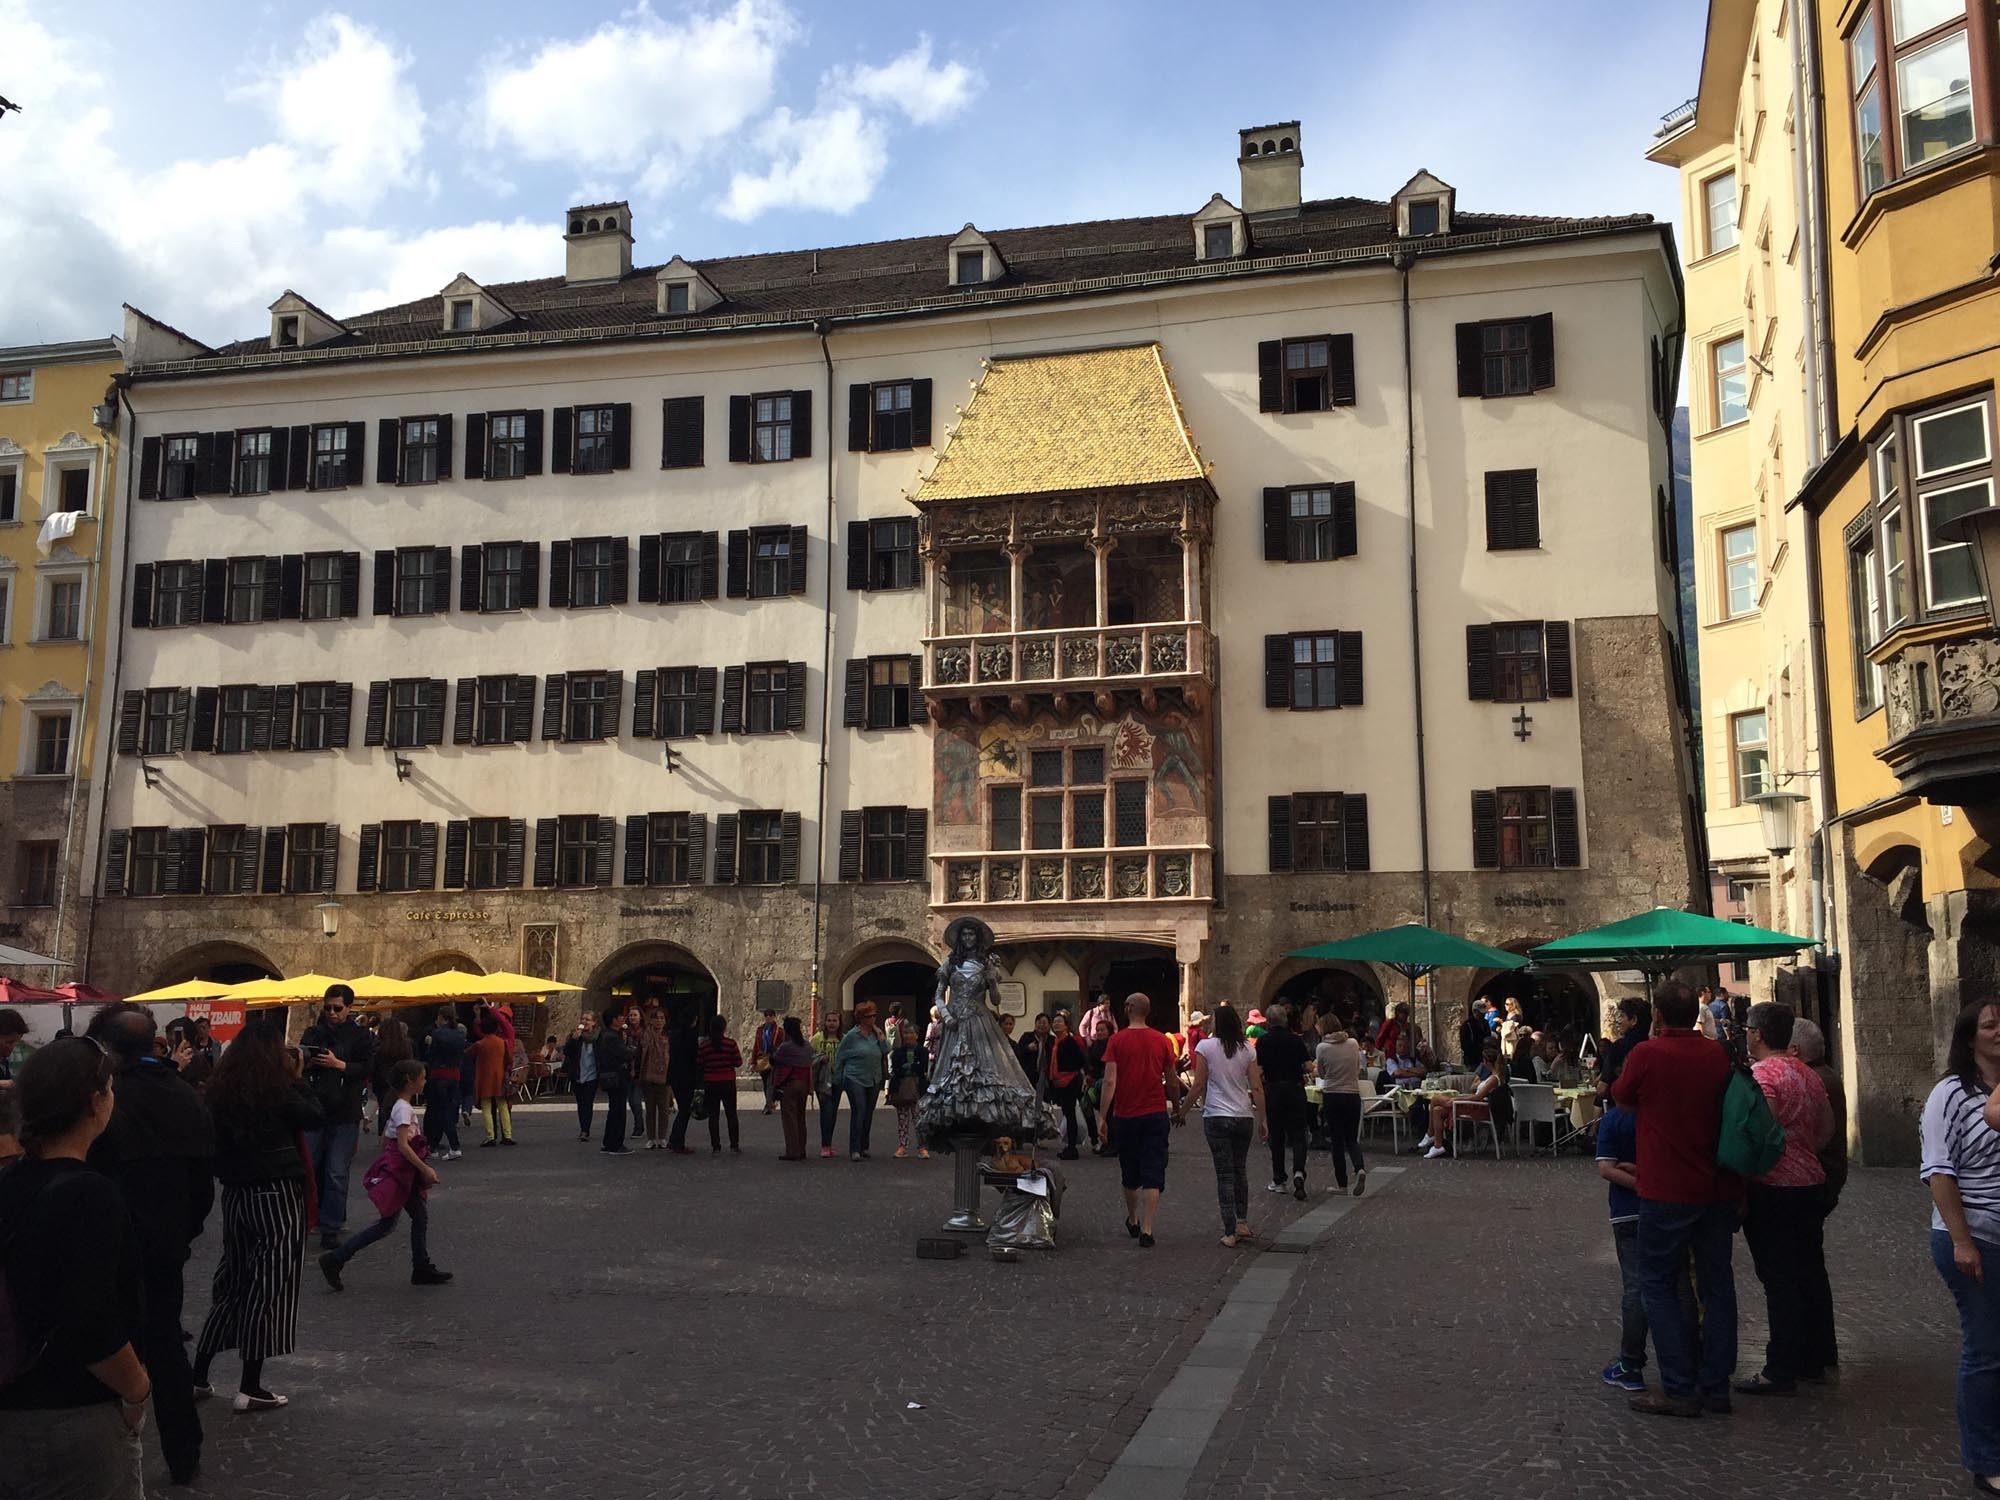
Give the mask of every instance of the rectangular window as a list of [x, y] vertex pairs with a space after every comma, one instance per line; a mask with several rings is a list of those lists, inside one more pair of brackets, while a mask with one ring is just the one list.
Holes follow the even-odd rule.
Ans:
[[229, 559], [227, 569], [226, 619], [228, 623], [256, 623], [265, 619], [264, 606], [268, 576], [266, 557], [240, 557]]
[[575, 428], [575, 448], [574, 473], [604, 473], [613, 470], [615, 409], [610, 406], [577, 407], [574, 414]]
[[347, 482], [348, 427], [344, 424], [316, 427], [312, 434], [313, 443], [311, 478], [311, 489], [318, 490], [344, 488]]
[[534, 679], [524, 676], [505, 675], [483, 677], [478, 680], [474, 732], [474, 743], [482, 745], [506, 744], [514, 741], [513, 725], [524, 714], [534, 689]]
[[990, 848], [1001, 851], [1021, 849], [1021, 834], [1022, 792], [1020, 786], [991, 787], [989, 794], [989, 805], [991, 828], [989, 843]]
[[526, 475], [528, 439], [528, 416], [525, 412], [488, 414], [485, 475], [489, 479], [515, 479]]
[[752, 598], [781, 596], [790, 593], [792, 546], [792, 529], [788, 527], [753, 528], [751, 535], [751, 569], [749, 581], [749, 593]]
[[59, 842], [54, 840], [32, 840], [19, 843], [17, 850], [17, 868], [19, 891], [19, 904], [26, 907], [46, 907], [55, 905], [59, 886]]
[[1770, 788], [1770, 774], [1767, 714], [1762, 710], [1732, 715], [1730, 719], [1730, 735], [1734, 799], [1737, 805], [1748, 805], [1754, 797]]
[[1723, 427], [1747, 419], [1748, 381], [1744, 339], [1741, 335], [1716, 342], [1711, 348], [1712, 399], [1715, 427]]
[[268, 493], [271, 487], [271, 432], [267, 429], [238, 432], [237, 437], [235, 492], [240, 495], [252, 495]]
[[704, 534], [696, 532], [665, 534], [661, 539], [661, 602], [666, 603], [693, 602], [702, 598], [703, 552]]
[[198, 625], [202, 620], [203, 569], [200, 563], [189, 561], [156, 563], [154, 578], [154, 626], [159, 627], [176, 627]]
[[18, 510], [20, 475], [18, 469], [0, 470], [0, 524], [19, 520]]
[[912, 519], [882, 519], [870, 522], [869, 588], [873, 590], [902, 590], [917, 587], [919, 580], [916, 551], [916, 522]]
[[393, 821], [382, 824], [379, 859], [378, 889], [385, 892], [415, 891], [430, 888], [420, 878], [422, 824], [415, 821]]
[[1706, 253], [1713, 254], [1732, 248], [1738, 243], [1737, 177], [1734, 171], [1725, 171], [1705, 180], [1702, 185]]
[[1411, 237], [1426, 237], [1439, 233], [1441, 202], [1435, 198], [1410, 200], [1407, 207], [1408, 230]]
[[1332, 793], [1301, 794], [1292, 796], [1292, 870], [1297, 871], [1343, 871], [1345, 867], [1342, 794]]
[[1114, 825], [1114, 842], [1117, 847], [1144, 847], [1148, 842], [1147, 815], [1147, 782], [1137, 779], [1124, 779], [1113, 783]]
[[1521, 622], [1493, 625], [1494, 669], [1494, 702], [1533, 702], [1548, 698], [1546, 668], [1545, 633], [1542, 622]]
[[665, 290], [665, 304], [664, 311], [669, 314], [686, 314], [690, 309], [690, 283], [684, 282], [667, 283]]
[[1893, 628], [1911, 617], [1912, 601], [1906, 542], [1901, 505], [1900, 443], [1893, 430], [1880, 444], [1875, 455], [1877, 504], [1881, 515], [1882, 562], [1885, 612], [1885, 628]]
[[595, 861], [598, 817], [591, 815], [565, 815], [560, 818], [558, 829], [556, 885], [562, 888], [588, 887], [595, 884]]
[[905, 728], [911, 724], [911, 657], [903, 656], [869, 658], [868, 664], [869, 681], [865, 724], [870, 729]]
[[140, 750], [141, 755], [161, 756], [176, 752], [174, 702], [176, 694], [173, 688], [156, 688], [145, 691]]
[[1301, 710], [1339, 708], [1339, 637], [1337, 633], [1292, 636], [1292, 679], [1291, 708]]
[[338, 619], [343, 615], [342, 605], [343, 557], [337, 553], [315, 553], [306, 555], [303, 560], [303, 591], [301, 605], [303, 618], [314, 621]]
[[72, 466], [57, 470], [57, 509], [61, 512], [83, 513], [88, 509], [90, 468], [81, 466]]
[[198, 439], [193, 433], [166, 437], [163, 446], [163, 462], [160, 483], [160, 497], [168, 500], [192, 497], [197, 479]]
[[757, 395], [752, 398], [753, 420], [753, 438], [751, 456], [753, 462], [776, 462], [791, 461], [793, 446], [793, 396], [788, 392]]
[[913, 448], [913, 385], [908, 381], [877, 384], [871, 387], [872, 409], [870, 452], [905, 450]]
[[1993, 504], [1994, 490], [1989, 403], [1981, 399], [1908, 419], [1912, 455], [1911, 488], [1921, 511], [1925, 550], [1925, 593], [1929, 609], [1946, 609], [1979, 602], [1978, 578], [1969, 542], [1948, 539], [1940, 532], [1947, 523]]
[[295, 316], [285, 316], [278, 319], [276, 343], [279, 348], [291, 348], [298, 347], [300, 339], [300, 319]]
[[291, 893], [312, 892], [331, 888], [332, 881], [325, 878], [330, 872], [338, 851], [330, 836], [334, 831], [322, 824], [291, 824], [287, 831], [287, 855], [286, 890]]
[[83, 584], [79, 579], [60, 579], [49, 584], [45, 639], [53, 641], [72, 641], [80, 639], [82, 614]]
[[686, 884], [694, 882], [697, 876], [693, 863], [693, 844], [690, 815], [683, 813], [654, 813], [649, 816], [647, 830], [648, 845], [647, 878], [651, 884]]
[[985, 255], [983, 250], [958, 251], [955, 260], [955, 284], [962, 286], [980, 285], [985, 279]]
[[404, 418], [400, 430], [401, 465], [399, 482], [405, 485], [429, 484], [437, 482], [439, 471], [439, 423], [435, 417]]
[[1284, 410], [1290, 412], [1311, 412], [1327, 410], [1331, 405], [1329, 340], [1321, 339], [1289, 339], [1282, 342]]
[[13, 402], [31, 400], [33, 392], [33, 371], [9, 371], [0, 373], [0, 401]]
[[303, 751], [322, 750], [341, 747], [346, 742], [345, 708], [340, 684], [328, 682], [300, 683], [297, 690], [297, 723], [293, 739], [296, 748]]
[[1227, 222], [1206, 224], [1203, 229], [1203, 258], [1210, 260], [1231, 258], [1233, 254], [1233, 225]]
[[73, 717], [69, 712], [42, 712], [35, 715], [34, 724], [33, 774], [40, 776], [58, 776], [68, 774]]
[[583, 538], [572, 543], [572, 569], [570, 603], [572, 608], [606, 607], [612, 603], [615, 556], [614, 541], [610, 538]]
[[255, 832], [241, 826], [210, 827], [207, 832], [208, 865], [206, 891], [212, 895], [226, 895], [250, 891], [254, 880], [258, 856]]
[[175, 887], [174, 870], [176, 856], [170, 831], [163, 827], [131, 829], [128, 893], [140, 897], [153, 897], [167, 894]]
[[481, 609], [488, 613], [518, 610], [526, 606], [527, 556], [526, 543], [487, 543], [480, 552]]
[[699, 668], [660, 668], [658, 679], [658, 723], [660, 737], [667, 739], [691, 737], [698, 732]]
[[1528, 320], [1508, 320], [1481, 324], [1481, 345], [1483, 364], [1483, 395], [1493, 397], [1530, 393], [1534, 390], [1530, 326]]
[[746, 699], [744, 713], [744, 733], [781, 733], [788, 728], [787, 699], [790, 675], [788, 663], [751, 664], [746, 670]]
[[474, 329], [474, 304], [470, 299], [452, 300], [450, 325], [453, 331], [470, 331]]
[[1334, 494], [1332, 488], [1293, 489], [1289, 494], [1288, 559], [1292, 561], [1330, 560], [1338, 556], [1335, 521]]
[[467, 883], [469, 889], [489, 890], [505, 888], [507, 882], [507, 871], [510, 843], [509, 821], [504, 818], [478, 818], [470, 820]]
[[738, 866], [739, 884], [777, 884], [781, 878], [782, 815], [776, 812], [743, 812], [739, 818], [740, 852]]
[[590, 742], [615, 737], [617, 725], [612, 721], [611, 699], [612, 681], [610, 674], [601, 672], [569, 673], [565, 701], [565, 738], [572, 742]]
[[397, 549], [395, 561], [396, 589], [396, 615], [401, 616], [419, 616], [437, 613], [448, 607], [449, 576], [437, 567], [438, 549], [427, 547], [406, 547]]
[[862, 878], [867, 881], [901, 881], [914, 878], [915, 872], [909, 869], [907, 853], [907, 809], [900, 807], [872, 807], [863, 809]]
[[[1964, 29], [1906, 54], [1899, 52], [1894, 79], [1898, 103], [1900, 160], [1907, 172], [1970, 144], [1974, 136], [1969, 36]], [[1951, 6], [1962, 22], [1963, 6]]]
[[399, 679], [391, 683], [387, 729], [387, 745], [394, 749], [414, 748], [423, 744], [423, 721], [429, 683], [421, 679]]
[[1849, 86], [1855, 109], [1858, 184], [1864, 197], [1884, 184], [1946, 158], [1973, 143], [1979, 131], [1975, 100], [1980, 84], [1973, 56], [1983, 50], [1989, 68], [1995, 39], [1989, 35], [1984, 49], [1973, 48], [1969, 18], [1980, 15], [1984, 7], [1961, 0], [1885, 0], [1863, 9], [1848, 42]]
[[1719, 534], [1724, 582], [1725, 619], [1735, 619], [1756, 611], [1760, 586], [1756, 528], [1754, 523], [1725, 529]]
[[1064, 843], [1063, 813], [1064, 799], [1061, 795], [1038, 795], [1029, 798], [1029, 816], [1030, 848], [1037, 850], [1060, 849]]
[[1549, 788], [1499, 788], [1496, 793], [1500, 844], [1500, 867], [1512, 869], [1553, 867], [1553, 855]]
[[256, 689], [250, 686], [234, 685], [221, 688], [219, 694], [215, 745], [218, 753], [242, 753], [250, 750], [255, 746]]
[[1848, 594], [1852, 650], [1854, 658], [1857, 714], [1864, 715], [1880, 706], [1882, 701], [1882, 670], [1868, 659], [1868, 653], [1876, 642], [1880, 619], [1880, 602], [1875, 547], [1870, 536], [1849, 549], [1848, 561]]

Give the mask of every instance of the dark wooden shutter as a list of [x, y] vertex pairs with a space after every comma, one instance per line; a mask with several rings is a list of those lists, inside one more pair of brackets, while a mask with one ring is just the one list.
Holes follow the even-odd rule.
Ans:
[[551, 473], [568, 473], [572, 471], [573, 461], [572, 433], [574, 409], [570, 407], [559, 407], [554, 409], [553, 441], [548, 466]]
[[1458, 323], [1455, 330], [1458, 391], [1460, 397], [1480, 397], [1484, 395], [1484, 353], [1482, 324], [1476, 323]]
[[704, 398], [700, 396], [667, 398], [663, 403], [662, 468], [684, 468], [701, 467], [704, 463]]
[[707, 855], [708, 839], [706, 814], [695, 813], [688, 816], [688, 844], [690, 880], [694, 883], [704, 883], [707, 879]]
[[221, 431], [209, 435], [211, 445], [207, 463], [202, 468], [199, 481], [201, 493], [227, 496], [233, 492], [234, 464], [236, 434], [232, 431]]
[[1552, 313], [1543, 313], [1529, 319], [1529, 338], [1531, 361], [1531, 385], [1536, 390], [1552, 387], [1555, 382], [1555, 355]]
[[1575, 868], [1581, 866], [1579, 808], [1577, 791], [1573, 788], [1559, 788], [1550, 790], [1551, 821], [1555, 863], [1560, 868]]
[[285, 871], [288, 831], [285, 826], [268, 827], [264, 830], [260, 891], [264, 894], [282, 894], [286, 886]]
[[842, 720], [843, 727], [852, 728], [864, 727], [868, 672], [867, 659], [848, 659], [845, 669]]
[[117, 736], [117, 751], [122, 754], [135, 754], [139, 752], [145, 693], [141, 690], [127, 690], [121, 694]]
[[912, 395], [911, 413], [912, 447], [926, 447], [932, 444], [932, 416], [933, 396], [931, 379], [925, 378], [911, 381]]
[[483, 480], [486, 476], [486, 453], [487, 415], [483, 413], [467, 413], [462, 471], [466, 480]]
[[469, 842], [469, 820], [450, 820], [446, 825], [443, 884], [446, 889], [461, 889], [466, 885]]
[[526, 743], [532, 739], [535, 696], [535, 678], [531, 675], [518, 675], [514, 677], [515, 691], [509, 707], [507, 722], [507, 734], [510, 743]]
[[1354, 406], [1357, 397], [1354, 355], [1354, 342], [1352, 334], [1327, 335], [1329, 355], [1328, 407]]
[[345, 456], [345, 485], [352, 487], [359, 486], [364, 482], [365, 468], [366, 426], [365, 422], [356, 421], [347, 423], [348, 446]]
[[1491, 701], [1494, 696], [1494, 660], [1492, 627], [1487, 625], [1469, 625], [1466, 629], [1468, 698], [1477, 701]]
[[261, 611], [264, 620], [276, 620], [282, 618], [284, 600], [283, 583], [283, 572], [285, 559], [281, 556], [266, 556], [262, 588]]
[[1264, 703], [1267, 708], [1291, 708], [1292, 656], [1292, 644], [1290, 635], [1274, 634], [1265, 636], [1265, 664]]
[[922, 654], [914, 654], [909, 657], [910, 669], [910, 719], [913, 726], [920, 724], [926, 715], [927, 707], [923, 687], [925, 662]]
[[1342, 797], [1342, 811], [1345, 869], [1349, 872], [1364, 872], [1370, 869], [1370, 845], [1366, 794], [1349, 794]]
[[610, 603], [614, 605], [627, 604], [629, 597], [629, 576], [630, 572], [629, 539], [623, 536], [611, 538], [611, 558]]
[[522, 596], [523, 608], [535, 608], [540, 604], [541, 582], [541, 544], [537, 542], [523, 543], [523, 573]]
[[163, 439], [155, 436], [143, 438], [138, 487], [138, 497], [142, 499], [156, 499], [159, 495], [159, 484], [163, 463]]
[[736, 880], [738, 815], [733, 813], [718, 814], [716, 821], [714, 880], [716, 884], [734, 884]]
[[1540, 543], [1538, 504], [1538, 477], [1536, 469], [1488, 471], [1485, 476], [1487, 539], [1488, 550], [1536, 548]]
[[[630, 403], [615, 403], [612, 408], [612, 467], [616, 470], [628, 470], [631, 465], [631, 418], [632, 408]], [[607, 885], [608, 879], [597, 882]]]
[[432, 574], [437, 592], [437, 613], [449, 612], [451, 604], [451, 593], [450, 578], [452, 549], [448, 546], [437, 546], [432, 548]]
[[214, 434], [203, 432], [194, 436], [194, 459], [188, 487], [191, 494], [200, 495], [212, 493], [210, 486], [211, 473], [214, 463]]
[[204, 888], [206, 829], [201, 826], [178, 831], [171, 835], [170, 849], [173, 855], [172, 878], [174, 893], [199, 896]]
[[454, 708], [453, 743], [457, 745], [468, 745], [473, 743], [474, 739], [478, 686], [478, 678], [462, 677], [456, 680], [456, 698]]
[[1289, 535], [1290, 503], [1288, 490], [1282, 487], [1266, 487], [1263, 491], [1263, 558], [1268, 561], [1289, 561]]
[[616, 821], [610, 814], [600, 814], [595, 817], [592, 885], [600, 887], [610, 887], [614, 880]]
[[385, 549], [374, 552], [372, 612], [377, 618], [395, 614], [396, 592], [396, 553], [392, 550]]
[[791, 393], [792, 399], [792, 459], [811, 458], [813, 450], [813, 428], [812, 419], [813, 393], [809, 390], [796, 390]]
[[543, 888], [555, 886], [557, 850], [560, 822], [559, 818], [541, 818], [536, 821], [532, 885]]
[[526, 426], [524, 472], [525, 476], [538, 476], [544, 472], [544, 412], [538, 409], [526, 413]]
[[783, 812], [780, 818], [779, 880], [783, 883], [795, 883], [799, 876], [802, 820], [798, 812]]
[[312, 475], [312, 427], [308, 425], [297, 425], [289, 428], [287, 464], [289, 489], [301, 491], [309, 488]]
[[280, 581], [279, 618], [285, 620], [299, 620], [303, 618], [304, 559], [301, 554], [288, 554], [280, 559]]
[[1259, 386], [1259, 412], [1279, 412], [1283, 407], [1282, 344], [1280, 340], [1259, 341], [1257, 348], [1257, 362]]
[[278, 684], [273, 689], [271, 711], [270, 748], [277, 751], [288, 751], [294, 749], [295, 739], [296, 684]]
[[853, 383], [849, 388], [848, 452], [865, 452], [871, 450], [871, 387], [866, 383]]
[[857, 810], [845, 810], [840, 813], [837, 861], [837, 879], [842, 882], [859, 882], [862, 872], [862, 834], [863, 814]]
[[341, 555], [340, 582], [340, 613], [342, 618], [357, 618], [360, 612], [359, 601], [361, 554], [357, 552], [346, 552]]
[[804, 526], [795, 526], [790, 529], [788, 593], [795, 595], [806, 594], [808, 587], [808, 529]]
[[377, 483], [387, 485], [397, 484], [400, 479], [399, 467], [400, 451], [399, 435], [400, 419], [384, 418], [378, 421]]
[[571, 595], [572, 543], [568, 540], [557, 540], [549, 543], [548, 603], [551, 608], [569, 608]]
[[625, 851], [623, 883], [628, 886], [639, 886], [647, 883], [647, 870], [650, 820], [648, 814], [632, 814], [625, 818]]
[[600, 738], [611, 741], [618, 740], [623, 709], [624, 676], [621, 672], [613, 671], [606, 674], [606, 693], [604, 702], [603, 731]]
[[509, 888], [520, 888], [525, 882], [526, 819], [508, 819], [504, 883]]
[[323, 824], [324, 840], [322, 849], [316, 858], [316, 888], [319, 893], [330, 894], [336, 889], [339, 840], [339, 826], [336, 822]]
[[355, 881], [356, 892], [371, 892], [377, 890], [378, 880], [381, 827], [380, 823], [368, 823], [361, 826], [358, 841], [358, 860]]
[[846, 588], [851, 591], [867, 591], [870, 578], [870, 523], [862, 520], [848, 522], [846, 540]]
[[189, 749], [190, 723], [194, 694], [187, 688], [175, 688], [172, 694], [169, 739], [168, 749], [170, 753], [180, 753]]
[[349, 747], [351, 727], [353, 689], [351, 684], [338, 683], [333, 686], [333, 702], [331, 748], [345, 749]]
[[246, 827], [241, 831], [246, 854], [239, 864], [233, 894], [254, 895], [257, 889], [259, 868], [258, 853], [263, 840], [263, 829], [254, 827]]
[[1549, 621], [1544, 624], [1544, 638], [1546, 657], [1546, 680], [1549, 696], [1556, 698], [1567, 698], [1573, 696], [1573, 662], [1570, 624], [1565, 621]]
[[1355, 484], [1350, 481], [1337, 483], [1333, 488], [1335, 556], [1341, 557], [1358, 555], [1358, 526]]
[[748, 596], [748, 577], [750, 532], [739, 529], [729, 531], [727, 542], [727, 570], [726, 593], [730, 598], [743, 598]]
[[656, 733], [658, 669], [641, 669], [635, 674], [631, 733], [636, 738], [654, 738]]
[[192, 751], [201, 752], [214, 751], [216, 744], [216, 724], [220, 690], [214, 687], [201, 687], [194, 690], [190, 725], [187, 744]]
[[697, 670], [697, 696], [694, 706], [693, 721], [693, 732], [698, 735], [706, 735], [714, 732], [716, 716], [717, 671], [714, 667], [702, 667]]
[[751, 458], [751, 438], [752, 398], [746, 395], [733, 395], [729, 397], [728, 422], [728, 461], [733, 462], [749, 462]]
[[1337, 673], [1339, 706], [1343, 708], [1362, 704], [1364, 683], [1363, 656], [1363, 633], [1358, 631], [1339, 632], [1337, 645], [1338, 657]]
[[483, 548], [481, 544], [467, 543], [461, 548], [460, 571], [459, 609], [464, 612], [480, 612], [483, 608]]
[[281, 492], [287, 489], [291, 462], [291, 431], [283, 426], [270, 430], [270, 447], [268, 468], [269, 488], [272, 492]]
[[718, 534], [712, 531], [701, 534], [701, 598], [708, 600], [717, 599], [720, 589], [720, 551]]
[[226, 559], [211, 558], [203, 564], [202, 622], [206, 624], [227, 623], [227, 593], [228, 563]]
[[155, 569], [153, 564], [142, 564], [134, 567], [130, 608], [130, 624], [136, 628], [145, 628], [152, 625]]
[[927, 853], [928, 811], [920, 808], [906, 808], [905, 813], [905, 828], [904, 847], [906, 879], [928, 883]]
[[1500, 864], [1500, 841], [1497, 796], [1493, 790], [1474, 790], [1471, 794], [1473, 849], [1473, 861], [1475, 868], [1498, 868]]
[[662, 539], [659, 533], [648, 533], [640, 537], [637, 590], [637, 600], [641, 603], [659, 603], [661, 595], [661, 577]]
[[738, 733], [742, 732], [746, 668], [741, 665], [732, 665], [724, 669], [722, 693], [722, 720], [721, 725], [723, 733]]
[[413, 884], [417, 890], [428, 891], [435, 888], [437, 876], [438, 834], [436, 823], [427, 821], [419, 824], [417, 830], [417, 857]]
[[101, 892], [105, 895], [125, 895], [127, 888], [127, 875], [130, 835], [129, 831], [121, 829], [108, 832], [106, 843], [106, 860]]
[[787, 664], [788, 670], [786, 705], [786, 727], [792, 731], [803, 728], [806, 692], [806, 662], [794, 661]]
[[450, 480], [453, 476], [453, 460], [455, 448], [453, 415], [444, 412], [434, 418], [437, 424], [437, 475], [440, 480]]
[[567, 680], [566, 675], [561, 673], [546, 675], [544, 682], [544, 700], [541, 733], [541, 738], [546, 741], [562, 739]]
[[364, 718], [364, 746], [382, 746], [386, 739], [386, 722], [390, 689], [388, 681], [372, 681], [369, 686]]
[[1274, 873], [1290, 872], [1294, 865], [1292, 798], [1287, 794], [1270, 795], [1267, 800], [1268, 852], [1269, 869]]
[[272, 750], [273, 716], [275, 700], [275, 689], [270, 686], [257, 686], [252, 690], [251, 699], [250, 750], [262, 752]]

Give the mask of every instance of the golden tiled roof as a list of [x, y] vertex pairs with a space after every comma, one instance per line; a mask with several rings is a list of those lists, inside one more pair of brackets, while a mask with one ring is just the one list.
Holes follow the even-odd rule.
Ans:
[[1189, 433], [1156, 343], [1133, 347], [994, 359], [989, 363], [932, 470], [915, 491], [916, 503], [1132, 486], [1204, 479], [1207, 471]]

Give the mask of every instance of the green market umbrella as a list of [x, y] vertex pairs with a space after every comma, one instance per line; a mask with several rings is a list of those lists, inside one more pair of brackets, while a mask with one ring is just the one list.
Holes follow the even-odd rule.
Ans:
[[[1293, 951], [1287, 956], [1332, 961], [1378, 963], [1394, 969], [1411, 981], [1413, 1000], [1415, 980], [1439, 968], [1458, 967], [1475, 969], [1494, 968], [1511, 971], [1526, 967], [1528, 960], [1517, 954], [1477, 943], [1416, 923], [1407, 923]], [[1435, 995], [1427, 999], [1427, 1030], [1435, 1047]]]
[[1529, 952], [1536, 966], [1599, 969], [1638, 968], [1652, 978], [1690, 964], [1784, 957], [1818, 945], [1818, 941], [1667, 907], [1657, 907], [1650, 911], [1537, 946]]

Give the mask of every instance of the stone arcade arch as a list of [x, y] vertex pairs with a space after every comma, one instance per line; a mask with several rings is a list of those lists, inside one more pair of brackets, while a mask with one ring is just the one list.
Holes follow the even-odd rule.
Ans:
[[[874, 1000], [884, 1018], [892, 1001], [903, 1001], [903, 1014], [920, 1025], [926, 1023], [940, 957], [905, 939], [886, 939], [865, 944], [848, 957], [840, 971], [839, 1002], [843, 1015], [850, 1015], [858, 1001]], [[820, 1017], [801, 1016], [802, 1024], [816, 1025]]]
[[[1372, 1036], [1379, 1029], [1389, 1003], [1407, 997], [1407, 986], [1391, 996], [1385, 994], [1382, 980], [1371, 964], [1288, 958], [1274, 962], [1257, 989], [1255, 1003], [1259, 1009], [1277, 1003], [1310, 1003], [1322, 1008], [1350, 1003], [1356, 1006], [1366, 1036]], [[1209, 998], [1217, 1003], [1232, 997], [1216, 995]]]
[[[652, 940], [628, 944], [608, 956], [586, 977], [584, 994], [569, 997], [598, 1012], [616, 1000], [658, 1001], [668, 1008], [670, 1016], [685, 1012], [700, 1026], [718, 1011], [719, 986], [713, 970], [687, 949], [671, 942]], [[742, 1016], [731, 1016], [732, 1030], [742, 1031]]]
[[232, 984], [254, 979], [283, 977], [283, 971], [260, 951], [236, 942], [219, 940], [197, 944], [181, 950], [159, 964], [145, 988], [157, 988], [191, 979], [199, 979]]

